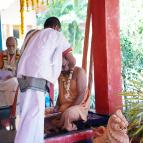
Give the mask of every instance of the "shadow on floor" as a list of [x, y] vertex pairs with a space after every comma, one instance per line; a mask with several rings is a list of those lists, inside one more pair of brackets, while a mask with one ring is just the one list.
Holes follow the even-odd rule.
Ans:
[[14, 143], [15, 133], [17, 132], [13, 131], [8, 131], [3, 129], [1, 130], [0, 131], [0, 143]]

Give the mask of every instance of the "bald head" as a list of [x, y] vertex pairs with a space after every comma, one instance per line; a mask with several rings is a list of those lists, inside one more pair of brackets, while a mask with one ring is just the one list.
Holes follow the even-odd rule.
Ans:
[[8, 37], [6, 41], [6, 44], [8, 52], [10, 55], [14, 55], [16, 53], [17, 43], [17, 39], [14, 37]]

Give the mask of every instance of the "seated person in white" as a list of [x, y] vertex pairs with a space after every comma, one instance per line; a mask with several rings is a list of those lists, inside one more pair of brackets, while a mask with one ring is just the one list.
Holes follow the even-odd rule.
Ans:
[[14, 100], [16, 89], [17, 91], [18, 83], [17, 78], [15, 76], [16, 65], [20, 56], [20, 53], [17, 48], [17, 41], [15, 37], [8, 37], [6, 41], [7, 50], [6, 50], [2, 52], [2, 58], [0, 64], [0, 107], [3, 106], [12, 105]]

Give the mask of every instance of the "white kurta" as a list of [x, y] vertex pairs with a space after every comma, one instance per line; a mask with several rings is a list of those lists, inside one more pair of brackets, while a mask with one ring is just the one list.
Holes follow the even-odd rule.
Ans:
[[56, 81], [60, 73], [62, 64], [62, 53], [68, 49], [69, 47], [70, 49], [70, 45], [63, 35], [63, 34], [53, 29], [49, 28], [47, 28], [36, 33], [29, 42], [27, 46], [22, 55], [18, 64], [18, 69], [17, 74], [19, 78], [22, 75], [29, 76], [46, 79], [47, 80], [53, 83], [54, 82]]
[[[56, 81], [61, 71], [62, 61], [62, 56], [63, 52], [64, 52], [70, 48], [70, 46], [68, 42], [65, 38], [61, 33], [50, 28], [48, 28], [35, 33], [35, 34], [30, 40], [27, 46], [22, 55], [18, 64], [17, 76], [20, 77], [23, 75], [28, 76], [45, 79], [53, 83]], [[15, 140], [15, 143], [43, 143], [44, 127], [44, 111], [45, 103], [44, 92], [31, 90], [32, 89], [28, 89], [25, 93], [21, 93], [20, 106], [21, 104], [21, 114], [20, 121]]]

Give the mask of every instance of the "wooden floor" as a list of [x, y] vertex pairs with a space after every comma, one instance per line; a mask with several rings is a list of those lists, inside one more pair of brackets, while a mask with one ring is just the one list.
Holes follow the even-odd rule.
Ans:
[[1, 130], [0, 131], [0, 143], [14, 143], [15, 133], [17, 132], [13, 131], [8, 131], [3, 129]]
[[64, 133], [66, 134], [59, 135], [52, 137], [45, 138], [45, 142], [43, 143], [91, 143], [91, 140], [93, 136], [93, 132], [92, 129], [87, 129], [85, 130], [79, 131], [75, 131]]
[[[71, 134], [66, 134], [63, 136], [57, 136], [53, 138], [46, 138], [44, 143], [61, 143], [61, 139], [61, 137], [63, 141], [62, 142], [63, 143], [73, 143], [75, 140], [77, 143], [91, 143], [91, 140], [89, 139], [92, 135], [92, 131], [91, 130], [87, 130], [85, 131], [79, 132], [77, 135], [77, 132], [69, 133]], [[0, 143], [14, 143], [15, 131], [12, 131], [0, 130]], [[77, 137], [79, 141], [80, 142], [77, 142]], [[63, 139], [64, 137], [64, 141]]]
[[91, 139], [93, 136], [92, 126], [93, 127], [97, 127], [102, 125], [106, 125], [108, 121], [109, 116], [100, 115], [92, 112], [89, 112], [88, 116], [88, 120], [85, 122], [81, 121], [77, 121], [75, 124], [77, 125], [78, 129], [77, 131], [68, 132], [64, 131], [60, 131], [58, 134], [58, 132], [54, 133], [54, 132], [50, 134], [47, 133], [46, 137], [45, 135], [45, 143], [91, 143]]

